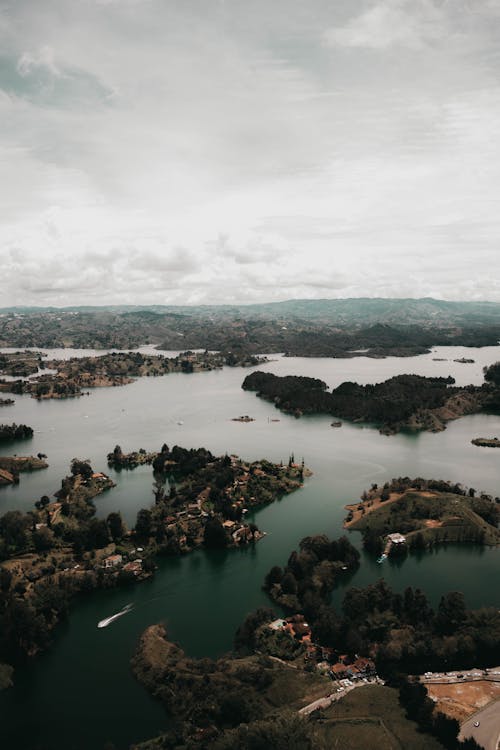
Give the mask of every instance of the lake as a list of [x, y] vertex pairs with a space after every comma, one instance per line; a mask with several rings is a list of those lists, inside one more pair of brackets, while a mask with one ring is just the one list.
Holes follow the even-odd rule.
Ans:
[[[282, 565], [303, 535], [319, 533], [340, 536], [345, 504], [355, 501], [370, 484], [402, 475], [443, 478], [499, 496], [499, 450], [471, 446], [471, 438], [500, 436], [500, 416], [476, 414], [450, 423], [444, 432], [382, 436], [371, 426], [345, 423], [339, 430], [330, 428], [331, 417], [291, 417], [278, 412], [271, 404], [240, 388], [248, 369], [226, 368], [217, 371], [140, 379], [125, 387], [96, 389], [78, 399], [39, 402], [26, 396], [15, 396], [16, 406], [1, 409], [1, 421], [31, 424], [35, 431], [33, 439], [2, 447], [3, 455], [47, 453], [50, 469], [21, 476], [20, 485], [0, 490], [0, 514], [10, 509], [31, 509], [35, 500], [58, 489], [73, 457], [91, 460], [94, 469], [107, 471], [118, 486], [95, 500], [99, 517], [118, 509], [131, 526], [139, 509], [153, 504], [151, 466], [117, 473], [106, 468], [106, 455], [119, 443], [124, 452], [139, 449], [158, 450], [162, 444], [209, 448], [214, 454], [235, 453], [249, 460], [287, 461], [291, 453], [314, 471], [301, 490], [253, 514], [257, 523], [268, 535], [252, 548], [214, 552], [197, 551], [181, 558], [161, 560], [154, 580], [122, 589], [91, 593], [76, 600], [68, 620], [56, 630], [52, 649], [16, 671], [14, 689], [0, 693], [0, 747], [28, 750], [97, 750], [110, 740], [118, 750], [158, 733], [166, 723], [162, 709], [133, 679], [128, 664], [140, 634], [151, 623], [165, 622], [170, 636], [194, 656], [215, 656], [230, 649], [235, 629], [249, 611], [270, 602], [261, 588], [265, 574], [274, 563]], [[500, 590], [483, 582], [497, 580], [500, 560], [498, 550], [455, 545], [419, 556], [412, 555], [402, 564], [387, 562], [381, 566], [363, 554], [360, 569], [334, 592], [333, 602], [340, 604], [345, 586], [363, 586], [382, 577], [400, 592], [408, 585], [422, 588], [435, 604], [447, 590], [464, 590], [469, 606], [500, 605]], [[500, 346], [477, 349], [441, 346], [423, 357], [374, 359], [360, 357], [344, 360], [275, 357], [257, 368], [280, 374], [319, 376], [333, 388], [344, 381], [379, 382], [399, 373], [454, 375], [459, 385], [482, 383], [482, 366], [500, 360]], [[133, 609], [107, 628], [98, 630], [96, 622], [133, 602]], [[230, 421], [243, 413], [256, 418], [252, 423]], [[49, 356], [71, 356], [71, 350], [49, 351]], [[472, 365], [451, 361], [464, 356], [477, 360]], [[349, 538], [359, 546], [360, 535], [352, 531]]]

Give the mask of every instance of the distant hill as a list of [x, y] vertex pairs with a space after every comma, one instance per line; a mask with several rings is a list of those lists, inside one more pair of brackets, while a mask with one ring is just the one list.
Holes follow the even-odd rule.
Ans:
[[170, 305], [146, 305], [74, 306], [62, 308], [48, 307], [16, 307], [0, 308], [0, 313], [32, 314], [45, 312], [57, 314], [68, 312], [91, 313], [137, 314], [142, 313], [221, 319], [262, 319], [306, 321], [343, 327], [361, 325], [365, 326], [377, 323], [416, 325], [438, 327], [453, 325], [466, 326], [500, 323], [500, 303], [484, 301], [448, 301], [429, 298], [412, 299], [380, 298], [348, 298], [344, 299], [301, 299], [243, 305], [208, 305], [192, 306]]

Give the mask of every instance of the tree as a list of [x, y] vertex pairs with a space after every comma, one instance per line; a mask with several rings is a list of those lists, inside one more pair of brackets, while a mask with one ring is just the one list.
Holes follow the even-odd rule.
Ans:
[[111, 512], [107, 517], [106, 521], [110, 535], [114, 542], [116, 542], [122, 539], [125, 533], [125, 528], [120, 512]]
[[297, 582], [295, 576], [289, 571], [284, 574], [281, 584], [282, 592], [285, 594], [297, 594]]
[[39, 552], [46, 551], [50, 549], [54, 546], [54, 534], [48, 527], [42, 527], [33, 533], [33, 541], [36, 551]]
[[73, 476], [81, 475], [85, 480], [89, 480], [93, 473], [94, 473], [89, 461], [86, 460], [84, 461], [74, 458], [71, 462], [71, 472]]
[[436, 624], [439, 631], [443, 634], [452, 634], [464, 623], [467, 612], [464, 595], [460, 592], [451, 592], [441, 597], [437, 612]]
[[260, 608], [247, 615], [247, 616], [236, 632], [234, 642], [235, 649], [239, 652], [251, 653], [255, 646], [255, 635], [257, 630], [265, 623], [269, 623], [275, 619], [275, 613], [269, 608]]
[[152, 520], [152, 515], [150, 510], [146, 509], [142, 509], [138, 511], [135, 529], [135, 533], [141, 538], [147, 538], [151, 536], [153, 531]]
[[485, 381], [489, 382], [496, 386], [500, 386], [500, 362], [497, 362], [487, 367], [484, 367], [483, 370]]
[[221, 548], [226, 547], [228, 542], [225, 530], [220, 520], [217, 517], [213, 516], [207, 519], [204, 530], [204, 543], [207, 548]]
[[283, 577], [283, 569], [279, 566], [273, 566], [266, 576], [264, 586], [265, 589], [270, 589], [276, 584], [280, 583]]
[[106, 546], [110, 542], [108, 527], [105, 521], [95, 518], [93, 518], [89, 521], [86, 533], [87, 538], [86, 543], [86, 549], [100, 549]]

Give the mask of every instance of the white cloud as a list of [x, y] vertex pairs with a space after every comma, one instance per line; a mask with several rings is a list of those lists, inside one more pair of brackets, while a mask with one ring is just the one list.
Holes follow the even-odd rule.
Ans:
[[60, 77], [63, 75], [56, 63], [54, 51], [50, 46], [43, 46], [38, 53], [24, 52], [19, 59], [17, 65], [17, 72], [23, 77], [29, 76], [38, 69], [43, 68], [55, 77]]
[[446, 31], [442, 9], [432, 0], [382, 0], [367, 10], [356, 16], [343, 26], [326, 30], [325, 35], [326, 44], [350, 47], [383, 50], [393, 47], [400, 47], [408, 49], [421, 50], [429, 44], [443, 39]]

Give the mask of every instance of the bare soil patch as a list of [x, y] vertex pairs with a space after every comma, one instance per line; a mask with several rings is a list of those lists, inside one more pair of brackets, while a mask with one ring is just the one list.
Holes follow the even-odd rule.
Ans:
[[445, 684], [430, 684], [426, 686], [430, 697], [436, 700], [436, 709], [461, 722], [474, 713], [496, 699], [500, 699], [500, 683], [485, 681], [477, 681], [465, 683]]

